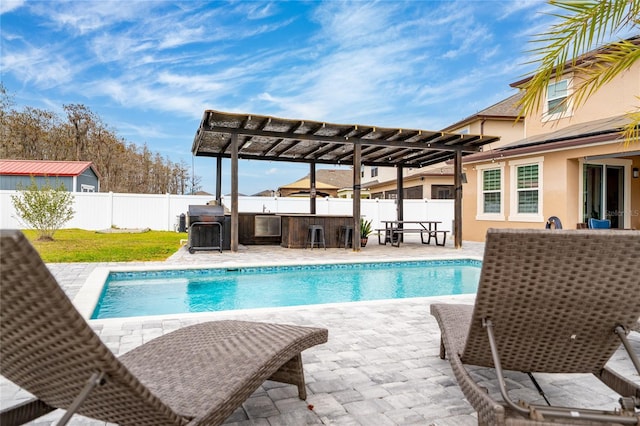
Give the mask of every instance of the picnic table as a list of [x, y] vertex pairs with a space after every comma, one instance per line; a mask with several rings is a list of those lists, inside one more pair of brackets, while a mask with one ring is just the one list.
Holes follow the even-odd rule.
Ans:
[[[385, 244], [388, 242], [393, 246], [399, 247], [403, 235], [409, 233], [419, 233], [423, 244], [430, 244], [433, 237], [436, 245], [440, 246], [444, 246], [446, 241], [447, 230], [438, 230], [438, 224], [443, 223], [440, 221], [429, 220], [407, 221], [402, 221], [394, 220], [392, 221], [381, 221], [386, 227], [378, 230], [378, 241], [380, 245]], [[441, 243], [439, 237], [443, 238]]]

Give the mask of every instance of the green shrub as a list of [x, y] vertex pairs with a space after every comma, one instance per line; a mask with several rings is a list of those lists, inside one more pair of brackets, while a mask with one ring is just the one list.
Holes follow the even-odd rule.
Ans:
[[369, 236], [372, 232], [372, 220], [368, 220], [368, 221], [362, 218], [360, 220], [360, 234], [361, 238], [365, 238]]
[[54, 233], [65, 225], [68, 221], [72, 219], [75, 213], [72, 207], [74, 199], [71, 193], [67, 191], [62, 183], [55, 189], [47, 179], [40, 188], [32, 176], [31, 182], [26, 188], [18, 184], [18, 194], [10, 196], [11, 198], [19, 220], [25, 227], [35, 229], [37, 232], [39, 240], [53, 240]]

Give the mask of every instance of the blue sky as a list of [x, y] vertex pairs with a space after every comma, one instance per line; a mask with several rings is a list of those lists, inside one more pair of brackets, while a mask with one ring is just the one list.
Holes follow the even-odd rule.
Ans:
[[[170, 2], [158, 1], [1, 1], [1, 80], [19, 107], [29, 106], [56, 111], [63, 117], [62, 104], [78, 103], [86, 105], [129, 142], [141, 146], [146, 143], [150, 149], [175, 162], [185, 161], [202, 179], [203, 189], [215, 194], [215, 159], [191, 157], [192, 141], [205, 109], [342, 123], [439, 130], [515, 93], [508, 85], [528, 74], [532, 35], [549, 28], [549, 6], [541, 1], [357, 1], [353, 2], [291, 1]], [[309, 172], [308, 165], [253, 161], [240, 163], [239, 192], [248, 195], [295, 181]], [[229, 166], [226, 160], [223, 166], [223, 194], [230, 191]]]

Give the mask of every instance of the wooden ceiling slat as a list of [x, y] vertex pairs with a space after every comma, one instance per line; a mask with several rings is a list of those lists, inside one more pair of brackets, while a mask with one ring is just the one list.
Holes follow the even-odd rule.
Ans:
[[283, 149], [276, 152], [277, 156], [281, 156], [287, 152], [288, 151], [292, 149], [298, 144], [299, 140], [288, 140], [289, 142], [289, 144]]
[[317, 162], [325, 164], [340, 164], [353, 157], [353, 146], [360, 143], [362, 151], [362, 163], [386, 166], [405, 165], [412, 167], [439, 159], [453, 159], [456, 151], [462, 151], [463, 155], [480, 151], [482, 146], [500, 139], [490, 136], [464, 135], [423, 130], [335, 124], [316, 121], [306, 121], [263, 116], [229, 113], [207, 110], [194, 138], [192, 151], [195, 155], [229, 157], [231, 134], [240, 135], [239, 158], [279, 161], [308, 162]]

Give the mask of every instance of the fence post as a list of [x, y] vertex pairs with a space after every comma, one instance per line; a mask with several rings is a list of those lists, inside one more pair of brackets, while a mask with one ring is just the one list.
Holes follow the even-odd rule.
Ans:
[[109, 213], [108, 221], [110, 226], [108, 227], [113, 227], [114, 225], [113, 219], [114, 201], [114, 193], [110, 190], [108, 199], [109, 207], [108, 211]]
[[166, 195], [166, 209], [167, 225], [166, 230], [171, 232], [172, 228], [171, 215], [171, 194], [167, 192]]

